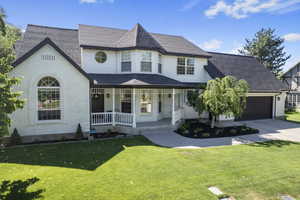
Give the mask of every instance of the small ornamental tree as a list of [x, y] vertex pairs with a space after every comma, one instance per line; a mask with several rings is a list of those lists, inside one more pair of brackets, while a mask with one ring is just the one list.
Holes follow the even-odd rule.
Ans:
[[13, 113], [16, 109], [23, 107], [24, 101], [18, 97], [20, 97], [21, 93], [13, 90], [13, 86], [20, 84], [20, 79], [15, 77], [11, 77], [9, 73], [12, 69], [11, 63], [15, 60], [15, 56], [13, 46], [17, 39], [20, 38], [20, 32], [17, 28], [7, 25], [6, 26], [6, 35], [0, 35], [0, 137], [8, 134], [8, 129], [11, 123], [9, 116], [9, 114]]
[[221, 115], [230, 116], [241, 117], [242, 114], [246, 106], [246, 95], [248, 92], [248, 83], [244, 80], [238, 80], [231, 76], [227, 76], [223, 78], [217, 78], [213, 80], [208, 81], [206, 89], [200, 95], [198, 90], [190, 94], [188, 98], [189, 104], [194, 107], [194, 108], [199, 114], [199, 116], [205, 111], [209, 112], [212, 116], [211, 124], [211, 128], [214, 128], [217, 117]]
[[84, 137], [81, 126], [82, 125], [78, 124], [77, 129], [75, 134], [75, 138], [79, 140], [83, 138]]

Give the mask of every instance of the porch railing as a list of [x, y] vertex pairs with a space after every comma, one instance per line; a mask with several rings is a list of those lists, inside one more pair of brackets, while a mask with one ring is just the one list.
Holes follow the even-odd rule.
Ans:
[[173, 115], [174, 119], [174, 123], [176, 123], [178, 121], [182, 118], [182, 109], [179, 109], [174, 111], [174, 117]]
[[92, 125], [107, 125], [112, 124], [113, 113], [111, 112], [103, 112], [101, 113], [92, 113], [91, 116], [91, 121]]
[[[91, 116], [91, 125], [112, 125], [114, 121], [115, 119], [115, 124], [118, 125], [133, 126], [133, 114], [131, 113], [126, 113], [114, 112], [116, 113], [110, 112], [104, 112], [100, 113], [92, 113]], [[114, 116], [114, 120], [113, 119]]]
[[115, 115], [115, 123], [121, 125], [125, 125], [132, 126], [133, 124], [133, 114], [131, 113], [124, 113], [116, 112]]

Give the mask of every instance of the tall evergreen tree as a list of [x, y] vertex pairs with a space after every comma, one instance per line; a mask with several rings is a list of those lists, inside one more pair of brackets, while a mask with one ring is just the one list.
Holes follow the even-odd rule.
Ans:
[[261, 64], [262, 64], [278, 77], [282, 71], [282, 67], [291, 56], [284, 52], [284, 48], [283, 43], [284, 43], [284, 39], [280, 37], [275, 34], [275, 29], [270, 29], [272, 28], [264, 29], [265, 28], [262, 29], [256, 33], [253, 39], [246, 39], [246, 43], [243, 47], [243, 49], [239, 51], [240, 53], [244, 55], [248, 55], [256, 57]]
[[6, 15], [4, 9], [0, 7], [0, 31], [2, 34], [3, 35], [7, 34], [6, 33], [6, 28], [5, 21]]
[[6, 35], [0, 35], [0, 137], [8, 134], [8, 129], [10, 125], [11, 121], [9, 115], [17, 109], [23, 107], [24, 101], [20, 97], [21, 93], [12, 89], [16, 85], [20, 83], [20, 79], [15, 77], [11, 77], [9, 74], [12, 69], [11, 65], [15, 59], [15, 55], [13, 46], [18, 38], [19, 39], [21, 34], [20, 30], [16, 28], [6, 24]]

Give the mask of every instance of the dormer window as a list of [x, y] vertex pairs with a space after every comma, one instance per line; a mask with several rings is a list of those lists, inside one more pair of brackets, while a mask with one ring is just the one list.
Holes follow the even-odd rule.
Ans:
[[121, 53], [121, 72], [131, 72], [131, 55], [130, 51], [125, 51]]
[[182, 75], [186, 74], [188, 75], [192, 75], [194, 74], [194, 70], [195, 60], [194, 58], [190, 58], [178, 57], [177, 60], [177, 73], [178, 75]]
[[152, 57], [152, 53], [150, 52], [143, 52], [142, 56], [141, 67], [141, 72], [152, 72], [152, 61], [151, 63], [152, 58], [150, 57]]

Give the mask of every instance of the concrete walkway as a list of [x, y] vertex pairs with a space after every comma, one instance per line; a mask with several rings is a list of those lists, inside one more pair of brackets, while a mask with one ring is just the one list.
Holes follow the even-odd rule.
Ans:
[[232, 145], [245, 144], [255, 142], [261, 142], [271, 140], [285, 140], [297, 142], [300, 142], [300, 124], [298, 124], [280, 120], [274, 120], [269, 119], [265, 120], [261, 120], [249, 121], [242, 122], [250, 127], [256, 128], [260, 130], [260, 134], [255, 134], [242, 136], [232, 137], [217, 138], [205, 139], [196, 139], [184, 137], [176, 133], [169, 129], [164, 129], [147, 131], [142, 134], [155, 144], [167, 147], [178, 148], [195, 148], [208, 147], [221, 146]]

